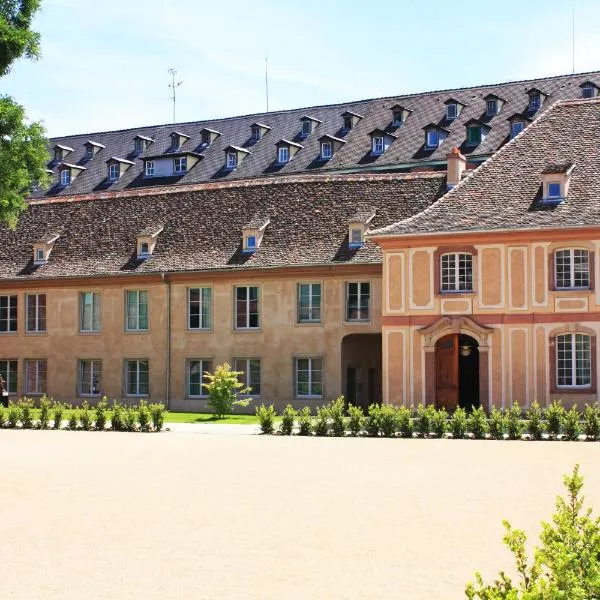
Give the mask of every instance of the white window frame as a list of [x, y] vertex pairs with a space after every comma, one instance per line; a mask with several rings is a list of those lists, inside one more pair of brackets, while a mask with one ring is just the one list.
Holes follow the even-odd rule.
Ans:
[[321, 143], [321, 158], [325, 160], [327, 160], [331, 159], [333, 155], [333, 151], [332, 144], [331, 142], [326, 141]]
[[[46, 359], [29, 359], [25, 359], [25, 394], [30, 395], [42, 395], [47, 393], [47, 378], [48, 372]], [[35, 380], [31, 382], [29, 365], [35, 365], [34, 374]]]
[[[325, 373], [324, 366], [324, 360], [320, 357], [296, 357], [294, 363], [294, 390], [296, 398], [311, 399], [320, 399], [324, 397], [324, 377]], [[300, 393], [299, 388], [299, 378], [298, 376], [301, 371], [306, 371], [308, 374], [308, 393]], [[313, 393], [313, 386], [320, 384], [321, 389], [321, 393]], [[314, 381], [314, 374], [318, 372], [321, 372], [321, 381]], [[300, 369], [300, 361], [307, 361], [307, 369]], [[315, 361], [319, 361], [320, 365], [320, 369], [313, 368]]]
[[[323, 287], [321, 283], [317, 282], [299, 282], [297, 285], [297, 321], [299, 324], [312, 323], [321, 323], [323, 308]], [[303, 306], [301, 301], [302, 295], [302, 289], [304, 286], [308, 286], [308, 305]], [[302, 309], [308, 310], [308, 318], [302, 318]], [[316, 297], [319, 298], [318, 306], [314, 306]], [[318, 309], [318, 317], [313, 316]]]
[[0, 299], [6, 299], [6, 314], [5, 316], [0, 313], [2, 329], [0, 331], [0, 335], [15, 333], [18, 331], [18, 299], [17, 295], [8, 294], [0, 295]]
[[[26, 331], [29, 333], [42, 333], [47, 331], [47, 293], [40, 293], [38, 294], [25, 294], [26, 304], [26, 315], [25, 313], [26, 321]], [[34, 328], [30, 328], [30, 310], [33, 310], [34, 314], [34, 320], [35, 324]], [[44, 301], [43, 312], [40, 308], [40, 297], [44, 296]]]
[[312, 132], [312, 123], [310, 120], [306, 119], [302, 121], [301, 132], [304, 137], [309, 136]]
[[[80, 359], [78, 362], [78, 382], [77, 386], [78, 392], [78, 396], [83, 397], [97, 397], [101, 395], [102, 383], [102, 360], [98, 359]], [[86, 365], [89, 365], [89, 382], [84, 382], [85, 369]], [[89, 384], [86, 391], [84, 384]]]
[[[148, 290], [125, 290], [125, 330], [131, 332], [144, 332], [149, 331], [149, 323], [150, 319], [149, 310], [149, 294]], [[141, 317], [140, 308], [145, 304], [146, 306], [146, 327], [140, 326]], [[130, 314], [130, 295], [134, 297], [135, 310], [135, 314]], [[145, 297], [145, 303], [141, 300]]]
[[238, 161], [237, 154], [238, 153], [232, 152], [227, 152], [226, 155], [226, 165], [228, 169], [233, 169], [237, 168]]
[[86, 160], [91, 160], [94, 156], [94, 151], [93, 146], [87, 144], [85, 152], [85, 156]]
[[539, 110], [541, 106], [541, 95], [538, 93], [534, 93], [530, 95], [529, 102], [529, 110], [533, 112]]
[[[239, 377], [239, 381], [246, 387], [252, 388], [248, 394], [245, 394], [245, 397], [256, 398], [260, 398], [262, 389], [262, 368], [261, 359], [256, 357], [244, 358], [235, 357], [232, 361], [234, 371], [242, 372], [244, 374]], [[256, 391], [256, 386], [253, 387], [251, 383], [251, 375], [252, 371], [251, 367], [251, 363], [258, 363], [258, 394]], [[255, 369], [254, 374], [257, 373]]]
[[245, 245], [247, 250], [256, 250], [258, 246], [257, 243], [257, 236], [252, 234], [246, 236], [246, 243]]
[[117, 163], [112, 163], [110, 164], [109, 165], [109, 170], [108, 179], [111, 181], [117, 181], [120, 177], [120, 165]]
[[[150, 393], [150, 365], [148, 359], [125, 359], [124, 364], [124, 370], [125, 396], [130, 397], [149, 397]], [[129, 393], [130, 384], [129, 367], [130, 363], [135, 363], [136, 383], [135, 389], [136, 389], [135, 393]], [[142, 363], [146, 363], [147, 382], [148, 390], [144, 393], [140, 393], [140, 374], [143, 373]]]
[[42, 248], [38, 248], [37, 250], [36, 248], [36, 260], [37, 262], [41, 262], [45, 261], [45, 256], [44, 251]]
[[[371, 295], [372, 289], [371, 282], [367, 281], [353, 281], [345, 283], [345, 320], [347, 323], [364, 322], [369, 322], [371, 319]], [[354, 317], [350, 315], [350, 287], [355, 285], [357, 286], [357, 316]], [[366, 296], [367, 302], [367, 316], [365, 317], [361, 315], [362, 312], [363, 300]]]
[[[204, 373], [213, 371], [213, 361], [209, 358], [191, 358], [186, 359], [185, 374], [186, 397], [192, 399], [200, 399], [208, 397], [208, 391], [202, 386], [205, 382]], [[191, 394], [191, 381], [192, 367], [193, 363], [200, 363], [200, 394]], [[194, 385], [198, 385], [195, 382]]]
[[486, 115], [490, 117], [498, 114], [498, 100], [496, 99], [488, 99], [486, 102]]
[[525, 124], [523, 121], [517, 120], [518, 121], [513, 121], [511, 124], [511, 139], [515, 137], [525, 129]]
[[[473, 254], [466, 252], [451, 252], [440, 255], [440, 292], [444, 294], [451, 293], [473, 293], [474, 265]], [[464, 257], [468, 257], [470, 264], [470, 277], [469, 286], [461, 288], [461, 261]], [[451, 268], [450, 265], [446, 268], [444, 266], [445, 259], [453, 256], [454, 262]], [[447, 282], [445, 280], [445, 270], [450, 276]], [[452, 267], [453, 273], [449, 272]], [[466, 274], [466, 266], [465, 271]]]
[[154, 176], [155, 172], [155, 161], [153, 160], [148, 160], [144, 162], [144, 173], [146, 177], [150, 177]]
[[[560, 181], [551, 181], [546, 184], [546, 198], [549, 199], [559, 199], [563, 197], [562, 190], [562, 185]], [[551, 189], [551, 186], [558, 186], [558, 194], [552, 194], [550, 193]]]
[[[235, 321], [234, 325], [236, 330], [259, 330], [260, 328], [261, 317], [260, 312], [260, 290], [259, 286], [254, 286], [249, 285], [245, 286], [234, 286], [234, 317]], [[244, 303], [246, 308], [245, 325], [238, 325], [238, 303], [240, 302]], [[246, 289], [246, 299], [238, 299], [238, 290]], [[257, 318], [257, 324], [254, 326], [250, 325], [251, 314], [256, 314]], [[256, 300], [252, 300], [250, 297], [250, 289], [256, 289]], [[250, 308], [252, 302], [256, 302], [256, 313], [251, 313]]]
[[403, 111], [394, 111], [393, 114], [392, 121], [392, 125], [395, 127], [400, 127], [403, 123], [404, 122], [403, 117]]
[[283, 164], [289, 162], [290, 158], [290, 154], [289, 149], [287, 146], [282, 146], [278, 148], [278, 163]]
[[[566, 333], [557, 335], [554, 339], [555, 347], [555, 369], [556, 385], [557, 389], [590, 389], [593, 383], [592, 362], [592, 335], [576, 332], [574, 333]], [[583, 363], [589, 372], [589, 383], [577, 383], [577, 362], [578, 358], [577, 345], [577, 337], [582, 338], [587, 338], [588, 347], [584, 350], [586, 355], [584, 358], [587, 364]], [[561, 340], [569, 338], [570, 344], [570, 360], [565, 360], [566, 364], [570, 364], [570, 378], [571, 382], [567, 384], [559, 384], [561, 357]]]
[[173, 172], [176, 174], [183, 174], [187, 172], [187, 157], [177, 157], [173, 159]]
[[[102, 317], [101, 295], [100, 292], [94, 291], [88, 291], [86, 292], [80, 292], [79, 297], [79, 331], [85, 333], [95, 333], [101, 331]], [[90, 326], [85, 328], [84, 317], [84, 305], [87, 295], [91, 295], [91, 307]], [[94, 322], [97, 321], [98, 326], [94, 328]], [[98, 313], [96, 316], [96, 309]]]
[[176, 150], [180, 148], [181, 146], [180, 136], [172, 133], [171, 138], [171, 147], [170, 145], [171, 150]]
[[376, 155], [380, 155], [384, 153], [385, 149], [385, 141], [383, 136], [374, 136], [372, 139], [372, 154]]
[[[556, 290], [583, 290], [590, 289], [591, 282], [590, 263], [590, 251], [584, 248], [562, 248], [554, 251], [554, 281]], [[586, 274], [587, 283], [584, 285], [576, 285], [576, 253], [583, 253], [579, 256], [587, 256], [587, 270], [578, 272]], [[568, 257], [568, 277], [570, 285], [565, 287], [559, 285], [559, 259], [563, 256]]]
[[[439, 147], [440, 139], [439, 131], [438, 131], [434, 129], [431, 129], [426, 132], [426, 146], [429, 148], [435, 148]], [[435, 143], [433, 144], [431, 143], [431, 139], [435, 139]]]
[[251, 126], [251, 139], [256, 142], [260, 141], [262, 137], [262, 135], [261, 128], [257, 126], [253, 126], [252, 128]]
[[71, 170], [69, 169], [62, 169], [60, 172], [60, 177], [61, 185], [66, 187], [66, 186], [70, 185], [71, 181]]
[[140, 154], [143, 152], [144, 148], [143, 140], [138, 138], [139, 139], [134, 139], [134, 153], [136, 154]]
[[0, 359], [0, 370], [5, 376], [3, 377], [5, 386], [5, 390], [10, 395], [18, 395], [18, 359]]
[[[191, 331], [212, 330], [212, 287], [199, 287], [190, 287], [187, 291], [187, 329]], [[192, 316], [196, 317], [196, 315], [192, 315], [192, 307], [196, 306], [198, 307], [198, 312], [197, 312], [199, 327], [192, 326], [191, 322]], [[198, 292], [199, 300], [191, 300], [192, 292], [197, 290]], [[207, 302], [208, 309], [205, 316], [203, 312], [203, 307], [205, 302]]]
[[350, 245], [362, 245], [364, 242], [364, 233], [362, 227], [351, 227], [350, 232]]
[[447, 120], [455, 120], [458, 116], [458, 105], [455, 103], [450, 103], [446, 105], [446, 116]]

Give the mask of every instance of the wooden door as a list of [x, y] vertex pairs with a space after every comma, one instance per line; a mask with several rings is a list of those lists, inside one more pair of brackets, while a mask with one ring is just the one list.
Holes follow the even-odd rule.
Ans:
[[440, 339], [437, 344], [436, 351], [436, 408], [445, 407], [448, 411], [452, 411], [457, 407], [459, 398], [459, 383], [458, 354], [459, 349], [458, 344], [459, 338], [458, 334], [451, 334]]

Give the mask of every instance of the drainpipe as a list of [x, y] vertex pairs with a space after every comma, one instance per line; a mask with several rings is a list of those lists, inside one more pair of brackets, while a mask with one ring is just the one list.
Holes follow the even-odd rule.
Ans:
[[160, 276], [167, 287], [167, 316], [166, 327], [167, 341], [166, 339], [167, 346], [166, 367], [165, 371], [166, 393], [165, 402], [166, 406], [166, 410], [170, 410], [170, 402], [171, 370], [171, 282], [166, 277], [165, 273], [163, 271]]

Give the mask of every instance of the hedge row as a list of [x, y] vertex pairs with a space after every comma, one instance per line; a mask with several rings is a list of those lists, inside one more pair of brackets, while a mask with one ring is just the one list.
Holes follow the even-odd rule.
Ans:
[[469, 412], [460, 407], [450, 414], [446, 410], [420, 404], [417, 408], [374, 404], [370, 405], [366, 415], [360, 407], [347, 405], [341, 396], [332, 402], [318, 408], [314, 417], [309, 406], [298, 412], [289, 404], [280, 415], [282, 419], [279, 428], [275, 430], [274, 419], [277, 415], [273, 406], [260, 405], [256, 410], [262, 432], [266, 434], [333, 436], [354, 436], [420, 438], [488, 439], [579, 440], [600, 440], [600, 406], [596, 403], [587, 406], [581, 414], [575, 406], [567, 411], [560, 401], [553, 401], [545, 410], [535, 401], [529, 409], [523, 411], [517, 402], [507, 409], [493, 408], [488, 416], [481, 406]]
[[[109, 430], [118, 431], [139, 431], [146, 432], [163, 430], [165, 406], [160, 403], [149, 404], [142, 399], [137, 406], [127, 406], [114, 399], [110, 407], [106, 397], [102, 398], [95, 407], [91, 407], [84, 401], [81, 406], [75, 408], [43, 396], [35, 406], [33, 399], [25, 398], [9, 404], [8, 408], [0, 407], [0, 427], [28, 429], [66, 429], [70, 430], [101, 431]], [[39, 408], [39, 418], [34, 418], [34, 408]], [[67, 426], [63, 427], [66, 420]]]

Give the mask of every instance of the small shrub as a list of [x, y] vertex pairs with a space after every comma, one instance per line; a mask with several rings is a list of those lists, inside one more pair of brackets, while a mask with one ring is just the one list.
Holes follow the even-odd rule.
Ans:
[[600, 436], [600, 405], [596, 403], [590, 405], [586, 405], [584, 412], [584, 433], [588, 439], [598, 439]]
[[320, 436], [327, 436], [329, 431], [329, 416], [330, 412], [328, 404], [323, 406], [317, 408], [316, 417], [313, 422], [313, 431], [315, 435]]
[[79, 418], [78, 411], [70, 406], [71, 410], [68, 419], [68, 429], [71, 430], [77, 430], [78, 428]]
[[574, 405], [570, 410], [565, 413], [564, 424], [564, 433], [567, 439], [572, 441], [576, 441], [581, 433], [580, 418], [579, 412]]
[[368, 412], [365, 421], [365, 429], [368, 435], [374, 437], [378, 436], [381, 430], [381, 406], [378, 404], [371, 404], [368, 408]]
[[432, 403], [426, 407], [422, 404], [419, 404], [416, 413], [416, 431], [424, 437], [427, 437], [432, 430], [432, 421], [436, 411], [435, 407]]
[[528, 432], [534, 440], [541, 440], [545, 428], [543, 420], [543, 411], [537, 401], [534, 401], [527, 413], [528, 423], [527, 421]]
[[138, 410], [134, 407], [125, 407], [123, 411], [123, 426], [125, 431], [130, 432], [136, 431], [138, 419]]
[[454, 439], [461, 439], [465, 437], [467, 430], [467, 416], [466, 412], [463, 407], [458, 407], [454, 412], [450, 420], [450, 430]]
[[521, 418], [521, 409], [518, 403], [515, 402], [507, 411], [507, 431], [509, 439], [514, 440], [522, 439], [521, 438], [524, 428], [524, 424]]
[[206, 389], [208, 396], [208, 405], [217, 419], [221, 419], [232, 413], [235, 406], [248, 406], [250, 400], [238, 398], [250, 392], [251, 388], [245, 386], [239, 379], [243, 372], [233, 371], [228, 363], [216, 366], [214, 374], [207, 372], [204, 373], [203, 378], [208, 382], [201, 385]]
[[274, 420], [276, 413], [273, 405], [268, 406], [268, 407], [262, 404], [256, 408], [256, 416], [258, 417], [260, 429], [263, 434], [272, 434], [274, 429]]
[[412, 438], [414, 431], [414, 425], [412, 417], [412, 410], [405, 406], [401, 406], [398, 410], [398, 427], [401, 437], [406, 438]]
[[95, 417], [95, 423], [94, 425], [96, 430], [102, 431], [105, 429], [107, 421], [107, 417], [108, 401], [105, 395], [97, 404], [94, 409]]
[[354, 436], [358, 436], [362, 432], [364, 425], [364, 414], [361, 407], [353, 405], [348, 405], [348, 428], [350, 435]]
[[43, 395], [40, 400], [40, 419], [39, 423], [40, 429], [47, 429], [49, 425], [50, 415], [50, 410], [51, 404], [49, 400], [46, 395]]
[[29, 429], [33, 428], [33, 415], [32, 411], [33, 407], [33, 403], [31, 399], [27, 398], [24, 398], [18, 402], [19, 410], [19, 419], [21, 423], [23, 429]]
[[151, 423], [152, 423], [150, 410], [147, 401], [142, 399], [139, 403], [137, 407], [136, 414], [136, 420], [139, 427], [141, 431], [145, 432], [149, 432], [151, 427]]
[[8, 427], [13, 429], [17, 427], [20, 419], [20, 410], [18, 405], [12, 402], [8, 406], [7, 419]]
[[445, 407], [440, 408], [442, 409], [436, 410], [432, 414], [431, 427], [431, 431], [439, 438], [443, 438], [448, 428], [448, 415]]
[[298, 434], [301, 436], [307, 436], [311, 434], [312, 426], [312, 420], [311, 411], [310, 407], [306, 406], [298, 413], [298, 427], [299, 429]]
[[7, 422], [5, 413], [4, 408], [1, 404], [0, 406], [0, 428], [4, 427], [6, 423]]
[[393, 405], [385, 404], [380, 407], [380, 428], [381, 432], [384, 437], [394, 437], [399, 429], [398, 415], [398, 411]]
[[65, 406], [62, 402], [54, 402], [52, 406], [53, 416], [53, 429], [60, 429], [62, 426], [62, 422], [64, 414]]
[[93, 420], [92, 413], [88, 404], [87, 401], [83, 401], [79, 414], [79, 422], [81, 427], [84, 431], [88, 431], [92, 429], [93, 425]]
[[279, 430], [282, 435], [292, 435], [294, 425], [297, 414], [297, 412], [291, 404], [288, 404], [284, 410], [282, 414], [282, 419]]
[[345, 405], [344, 396], [338, 396], [329, 406], [330, 430], [332, 436], [341, 437], [345, 435], [345, 416], [344, 418]]
[[117, 431], [124, 431], [124, 415], [125, 407], [117, 400], [113, 400], [113, 403], [111, 419], [111, 426], [112, 430]]
[[489, 430], [489, 428], [486, 414], [482, 406], [473, 408], [468, 420], [468, 429], [473, 435], [475, 439], [484, 439]]
[[162, 403], [153, 403], [149, 405], [150, 416], [152, 423], [153, 430], [156, 432], [162, 431], [164, 425], [165, 411], [165, 405]]
[[505, 413], [503, 409], [499, 409], [493, 406], [490, 412], [489, 421], [489, 431], [492, 438], [496, 440], [500, 440], [504, 439], [504, 435], [506, 430], [506, 417]]
[[560, 400], [554, 400], [548, 407], [546, 410], [547, 428], [548, 432], [551, 436], [556, 437], [562, 433], [563, 429], [566, 412]]

